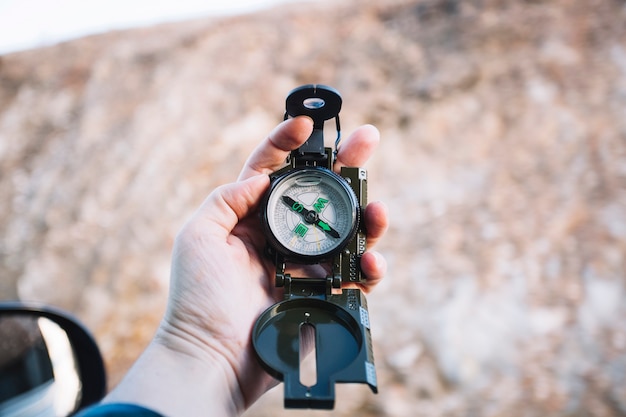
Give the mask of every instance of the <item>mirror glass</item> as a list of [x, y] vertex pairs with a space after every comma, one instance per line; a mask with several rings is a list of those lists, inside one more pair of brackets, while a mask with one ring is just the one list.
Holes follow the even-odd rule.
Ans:
[[0, 317], [0, 416], [6, 417], [29, 416], [49, 417], [67, 416], [77, 409], [81, 399], [82, 387], [75, 354], [67, 334], [58, 324], [46, 318], [31, 315], [5, 314]]

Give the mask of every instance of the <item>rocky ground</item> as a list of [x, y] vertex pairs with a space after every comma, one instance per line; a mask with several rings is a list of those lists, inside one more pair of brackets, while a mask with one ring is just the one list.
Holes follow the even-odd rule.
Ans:
[[335, 86], [343, 95], [342, 127], [346, 133], [363, 123], [377, 124], [383, 136], [379, 151], [370, 164], [370, 198], [387, 201], [393, 225], [379, 248], [390, 262], [389, 275], [369, 299], [380, 391], [375, 397], [363, 386], [339, 386], [335, 412], [283, 411], [281, 387], [272, 391], [245, 414], [250, 417], [290, 415], [301, 416], [625, 416], [626, 410], [626, 4], [621, 0], [497, 0], [347, 1], [317, 2], [239, 17], [201, 20], [102, 35], [0, 57], [0, 299], [34, 299], [72, 310], [94, 331], [103, 350], [113, 386], [150, 339], [165, 307], [172, 239], [180, 226], [214, 186], [233, 180], [248, 153], [282, 117], [284, 96], [297, 85], [314, 82]]

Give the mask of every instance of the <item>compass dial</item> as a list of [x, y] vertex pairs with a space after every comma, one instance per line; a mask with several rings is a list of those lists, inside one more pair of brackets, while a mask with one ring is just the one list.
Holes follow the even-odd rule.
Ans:
[[312, 263], [331, 256], [339, 252], [354, 235], [357, 227], [359, 210], [357, 198], [344, 179], [326, 168], [312, 167], [293, 170], [277, 180], [270, 189], [262, 214], [264, 227], [268, 233], [269, 241], [276, 250], [288, 258], [301, 262]]

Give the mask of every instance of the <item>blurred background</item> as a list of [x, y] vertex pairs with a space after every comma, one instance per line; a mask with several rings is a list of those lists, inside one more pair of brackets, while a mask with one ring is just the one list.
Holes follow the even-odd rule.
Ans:
[[215, 186], [234, 180], [248, 154], [282, 118], [286, 93], [303, 83], [331, 84], [343, 94], [342, 127], [346, 135], [362, 123], [374, 123], [382, 133], [381, 145], [368, 167], [370, 200], [383, 200], [389, 205], [392, 224], [378, 248], [389, 260], [388, 278], [368, 297], [380, 394], [373, 395], [363, 386], [339, 385], [335, 411], [282, 411], [282, 386], [277, 387], [251, 408], [245, 416], [625, 416], [626, 407], [626, 3], [622, 0], [341, 0], [284, 4], [243, 14], [207, 15], [87, 36], [57, 44], [0, 54], [0, 299], [37, 300], [73, 311], [95, 333], [107, 363], [112, 388], [151, 339], [165, 308], [171, 247], [177, 230]]

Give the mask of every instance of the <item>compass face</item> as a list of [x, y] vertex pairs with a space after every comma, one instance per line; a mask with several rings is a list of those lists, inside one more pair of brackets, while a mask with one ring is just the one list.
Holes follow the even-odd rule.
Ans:
[[264, 226], [268, 232], [269, 242], [283, 255], [301, 262], [313, 262], [333, 255], [340, 251], [354, 235], [358, 220], [358, 201], [352, 190], [340, 176], [325, 168], [301, 168], [289, 172], [272, 186], [263, 212]]

